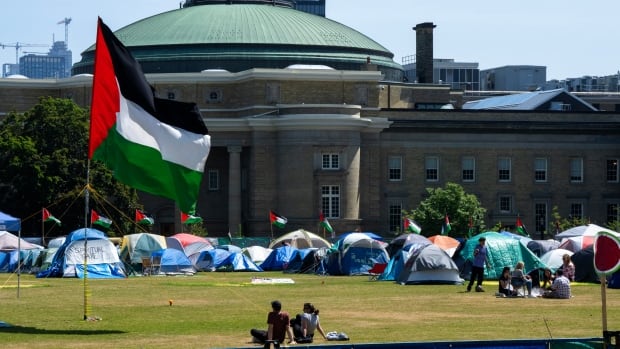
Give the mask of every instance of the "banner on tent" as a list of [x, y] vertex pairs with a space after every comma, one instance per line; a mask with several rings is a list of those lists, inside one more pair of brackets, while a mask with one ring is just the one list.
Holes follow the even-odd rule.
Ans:
[[[89, 265], [90, 264], [115, 263], [119, 261], [116, 251], [108, 246], [109, 242], [104, 240], [90, 240], [87, 245], [87, 256]], [[69, 264], [82, 264], [84, 260], [85, 250], [84, 241], [77, 241], [67, 248], [65, 253], [66, 263]]]

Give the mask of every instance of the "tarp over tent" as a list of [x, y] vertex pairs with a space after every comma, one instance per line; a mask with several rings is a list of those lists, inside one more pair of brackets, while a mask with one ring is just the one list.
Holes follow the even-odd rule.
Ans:
[[286, 245], [273, 249], [269, 256], [259, 265], [264, 271], [274, 271], [283, 270], [287, 269], [288, 265], [297, 249], [292, 246]]
[[313, 248], [330, 248], [332, 244], [328, 241], [316, 234], [310, 232], [303, 229], [299, 229], [285, 234], [272, 241], [269, 245], [269, 248], [275, 248], [280, 247], [283, 243], [287, 243], [292, 246], [298, 249]]
[[459, 254], [459, 256], [454, 256], [455, 261], [459, 267], [462, 276], [468, 274], [473, 260], [473, 252], [478, 243], [478, 240], [483, 236], [486, 240], [486, 246], [488, 251], [487, 258], [490, 267], [485, 268], [485, 278], [497, 280], [501, 275], [502, 269], [506, 266], [513, 268], [518, 261], [523, 261], [525, 265], [524, 271], [527, 273], [547, 266], [530, 250], [526, 246], [521, 240], [514, 239], [495, 232], [484, 232], [468, 239]]
[[167, 248], [175, 248], [184, 252], [186, 247], [190, 245], [195, 243], [199, 243], [206, 244], [212, 246], [209, 240], [203, 237], [202, 237], [187, 233], [178, 233], [171, 236], [165, 238], [166, 240]]
[[123, 278], [127, 276], [120, 261], [116, 247], [106, 237], [104, 233], [96, 229], [88, 228], [81, 228], [68, 235], [64, 244], [57, 251], [49, 268], [37, 274], [37, 278], [48, 277], [75, 277], [84, 278], [85, 251], [87, 255], [87, 270], [89, 278]]
[[13, 217], [5, 213], [1, 212], [0, 213], [0, 231], [2, 230], [16, 232], [20, 230], [21, 228], [21, 221], [19, 218]]
[[262, 269], [253, 262], [252, 262], [250, 258], [242, 253], [236, 252], [230, 252], [226, 250], [218, 248], [201, 252], [195, 263], [196, 269], [200, 271], [262, 271]]
[[436, 245], [432, 244], [416, 250], [410, 255], [396, 281], [402, 284], [462, 284], [463, 282], [459, 275], [459, 269], [448, 253]]

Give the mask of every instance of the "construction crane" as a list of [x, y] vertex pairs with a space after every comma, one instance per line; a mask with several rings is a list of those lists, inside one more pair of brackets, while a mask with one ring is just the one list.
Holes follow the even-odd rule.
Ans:
[[65, 26], [65, 49], [67, 49], [67, 51], [69, 47], [68, 44], [68, 26], [72, 19], [70, 18], [64, 18], [64, 19], [58, 22], [57, 24], [64, 24]]
[[16, 64], [19, 64], [18, 56], [19, 54], [19, 50], [24, 47], [49, 47], [49, 45], [41, 44], [32, 44], [16, 42], [17, 43], [0, 43], [0, 47], [3, 49], [7, 47], [11, 47], [15, 48], [16, 52], [15, 53], [15, 58]]

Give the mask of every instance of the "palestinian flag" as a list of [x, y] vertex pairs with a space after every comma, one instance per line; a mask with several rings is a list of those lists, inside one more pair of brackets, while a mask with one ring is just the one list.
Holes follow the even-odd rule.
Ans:
[[519, 234], [527, 237], [529, 234], [526, 229], [521, 220], [520, 217], [517, 217], [515, 227], [516, 225], [516, 232]]
[[420, 234], [422, 229], [421, 228], [419, 225], [417, 225], [415, 221], [411, 219], [405, 217], [404, 220], [404, 230], [407, 231], [418, 234]]
[[140, 66], [125, 46], [116, 38], [111, 30], [99, 18], [98, 23], [92, 96], [89, 150], [89, 158], [100, 160], [112, 171], [116, 179], [131, 187], [145, 192], [174, 200], [183, 212], [194, 213], [205, 164], [210, 148], [210, 137], [196, 104], [156, 98], [153, 89], [147, 81]]
[[279, 215], [272, 211], [270, 211], [270, 223], [280, 228], [282, 228], [286, 225], [287, 221], [288, 220], [284, 217]]
[[327, 231], [333, 234], [335, 232], [327, 219], [324, 215], [323, 212], [320, 212], [320, 218], [319, 216], [320, 221], [320, 225]]
[[54, 222], [59, 225], [61, 225], [61, 221], [55, 217], [45, 208], [43, 208], [42, 211], [42, 221], [45, 222]]
[[108, 228], [111, 226], [112, 222], [110, 219], [100, 215], [94, 210], [91, 210], [91, 225], [96, 224], [106, 228]]
[[442, 226], [441, 235], [448, 235], [451, 230], [451, 226], [448, 215], [446, 213], [445, 217], [444, 222]]
[[184, 224], [195, 224], [200, 223], [203, 221], [201, 217], [196, 216], [181, 212], [181, 222]]
[[149, 217], [141, 211], [137, 209], [136, 208], [135, 215], [135, 222], [139, 224], [149, 225], [153, 225], [154, 223], [154, 219], [150, 217]]

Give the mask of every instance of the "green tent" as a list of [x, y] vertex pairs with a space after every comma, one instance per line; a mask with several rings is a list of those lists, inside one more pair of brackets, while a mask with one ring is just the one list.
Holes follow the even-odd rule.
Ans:
[[459, 255], [464, 259], [466, 264], [471, 264], [473, 261], [473, 252], [478, 243], [478, 240], [482, 237], [486, 238], [487, 256], [487, 260], [489, 264], [485, 269], [485, 279], [499, 279], [503, 268], [507, 266], [513, 270], [518, 261], [523, 261], [525, 265], [524, 272], [529, 273], [532, 271], [546, 267], [545, 263], [540, 260], [526, 245], [519, 240], [506, 236], [496, 232], [485, 232], [472, 237], [468, 239]]

